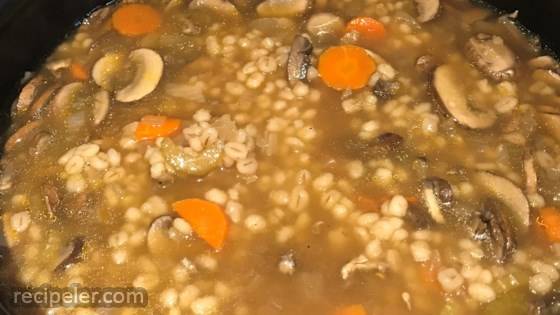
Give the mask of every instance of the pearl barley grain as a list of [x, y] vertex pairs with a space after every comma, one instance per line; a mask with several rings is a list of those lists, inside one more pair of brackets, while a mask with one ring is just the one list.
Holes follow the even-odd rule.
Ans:
[[443, 270], [438, 273], [437, 278], [443, 289], [447, 292], [451, 292], [455, 291], [461, 287], [464, 281], [463, 277], [458, 273], [456, 269], [452, 268], [448, 268]]

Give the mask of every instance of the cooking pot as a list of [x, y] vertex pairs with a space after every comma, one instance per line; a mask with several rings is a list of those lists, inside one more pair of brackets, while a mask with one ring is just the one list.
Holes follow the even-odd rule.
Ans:
[[[25, 77], [26, 73], [37, 69], [54, 49], [78, 24], [89, 12], [115, 0], [0, 0], [0, 148], [3, 148], [4, 136], [10, 124], [10, 115], [11, 105], [21, 87], [21, 80]], [[475, 1], [480, 4], [493, 7], [504, 13], [509, 13], [519, 10], [518, 21], [529, 30], [540, 36], [543, 45], [549, 54], [560, 51], [560, 36], [557, 32], [560, 28], [560, 19], [554, 18], [554, 14], [560, 13], [560, 2], [555, 0], [497, 0]], [[10, 311], [2, 293], [2, 289], [19, 286], [13, 279], [9, 279], [0, 276], [0, 314], [20, 314], [22, 310]], [[5, 271], [8, 253], [0, 234], [0, 269], [4, 269], [3, 274], [15, 275]], [[9, 268], [18, 268], [12, 264]], [[26, 313], [34, 313], [32, 309]]]

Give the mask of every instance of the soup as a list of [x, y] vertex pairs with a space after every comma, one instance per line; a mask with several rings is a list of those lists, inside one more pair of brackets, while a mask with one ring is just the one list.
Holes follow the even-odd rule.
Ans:
[[44, 67], [29, 76], [13, 106], [11, 130], [5, 144], [0, 184], [3, 232], [9, 255], [2, 272], [25, 287], [141, 288], [149, 298], [144, 306], [23, 308], [19, 311], [52, 314], [247, 314], [334, 314], [338, 315], [413, 314], [470, 315], [558, 314], [560, 310], [560, 108], [558, 63], [542, 50], [537, 38], [517, 28], [515, 14], [502, 16], [462, 0], [371, 1], [245, 0], [156, 0], [116, 3], [95, 11], [46, 61]]

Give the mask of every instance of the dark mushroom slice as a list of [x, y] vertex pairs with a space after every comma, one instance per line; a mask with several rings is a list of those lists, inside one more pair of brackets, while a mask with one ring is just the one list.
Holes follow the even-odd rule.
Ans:
[[560, 314], [560, 292], [556, 291], [552, 291], [544, 296], [539, 298], [531, 304], [530, 309], [530, 315], [555, 315]]
[[482, 208], [479, 213], [475, 215], [473, 225], [473, 238], [482, 243], [486, 258], [501, 263], [505, 263], [511, 258], [517, 247], [514, 231], [512, 225], [504, 214], [506, 212], [502, 209], [506, 206], [493, 199], [487, 199], [484, 203]]
[[388, 151], [394, 151], [401, 147], [404, 142], [404, 138], [401, 136], [395, 133], [389, 132], [379, 135], [376, 139], [377, 145]]
[[440, 9], [440, 0], [415, 0], [416, 8], [418, 12], [417, 20], [421, 23], [425, 23], [430, 21], [434, 19], [437, 15]]
[[475, 174], [473, 178], [475, 183], [486, 191], [486, 193], [503, 203], [513, 216], [520, 231], [524, 232], [528, 229], [530, 221], [529, 218], [530, 214], [530, 210], [528, 201], [522, 190], [511, 181], [503, 177], [484, 171]]
[[31, 121], [23, 126], [10, 136], [6, 142], [4, 147], [7, 152], [11, 151], [18, 147], [19, 145], [28, 141], [34, 138], [40, 131], [42, 125], [40, 121]]
[[450, 65], [442, 65], [437, 68], [434, 73], [433, 84], [436, 93], [440, 101], [445, 108], [453, 117], [460, 124], [473, 129], [482, 129], [487, 128], [493, 125], [497, 118], [494, 112], [488, 111], [484, 112], [471, 109], [468, 103], [466, 93], [458, 72]]
[[434, 226], [435, 222], [429, 213], [425, 211], [422, 207], [414, 204], [410, 204], [405, 216], [405, 220], [414, 228], [420, 230], [428, 229]]
[[67, 269], [73, 265], [82, 261], [83, 259], [83, 253], [85, 242], [84, 237], [76, 237], [67, 246], [62, 253], [60, 257], [59, 262], [54, 270], [55, 273], [59, 273], [63, 272]]
[[16, 113], [21, 113], [27, 111], [31, 105], [35, 98], [40, 85], [44, 83], [45, 78], [41, 75], [37, 75], [26, 83], [24, 87], [22, 88], [14, 107]]
[[312, 42], [307, 38], [301, 35], [297, 35], [294, 40], [292, 44], [288, 59], [287, 68], [288, 79], [290, 83], [294, 84], [298, 81], [306, 80], [307, 76], [308, 69], [310, 65], [310, 56], [313, 50]]
[[450, 208], [454, 201], [454, 194], [451, 185], [444, 179], [437, 177], [430, 177], [423, 180], [422, 185], [422, 195], [424, 203], [427, 208], [428, 212], [434, 221], [441, 224], [446, 222], [444, 210]]
[[488, 76], [495, 80], [500, 81], [512, 78], [514, 74], [515, 56], [511, 49], [507, 47], [502, 38], [496, 35], [492, 35], [480, 33], [468, 40], [465, 48], [467, 57], [470, 59], [477, 68]]
[[373, 88], [373, 94], [379, 99], [383, 101], [389, 100], [390, 99], [394, 97], [398, 92], [400, 88], [400, 83], [397, 81], [389, 81], [380, 79], [376, 83]]
[[35, 117], [37, 117], [41, 114], [43, 110], [52, 98], [55, 93], [55, 92], [59, 87], [58, 85], [54, 85], [45, 89], [41, 94], [33, 103], [31, 106], [30, 110], [31, 114]]

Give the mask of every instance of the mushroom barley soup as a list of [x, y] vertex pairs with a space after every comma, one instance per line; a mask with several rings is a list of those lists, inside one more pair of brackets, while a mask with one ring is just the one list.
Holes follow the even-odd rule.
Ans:
[[120, 2], [96, 11], [47, 60], [43, 68], [28, 77], [12, 109], [13, 125], [5, 144], [0, 185], [4, 244], [9, 252], [1, 272], [23, 286], [137, 287], [146, 289], [149, 299], [147, 307], [34, 309], [45, 314], [90, 314], [375, 315], [392, 314], [489, 315], [560, 314], [560, 78], [558, 62], [541, 51], [539, 40], [520, 31], [513, 15], [500, 16], [463, 0], [233, 0], [148, 0]]

